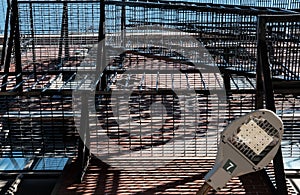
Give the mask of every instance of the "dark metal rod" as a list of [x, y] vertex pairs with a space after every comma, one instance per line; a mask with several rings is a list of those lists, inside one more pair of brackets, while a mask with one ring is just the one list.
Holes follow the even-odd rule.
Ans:
[[8, 33], [9, 19], [11, 6], [10, 5], [10, 0], [7, 0], [7, 8], [6, 17], [5, 24], [4, 39], [2, 51], [1, 58], [0, 71], [1, 69], [1, 68], [4, 64], [4, 62], [6, 54], [7, 41], [8, 37]]
[[190, 88], [189, 78], [187, 73], [185, 73], [185, 75], [187, 83], [187, 89], [191, 89]]
[[[159, 71], [157, 71], [156, 80], [156, 92], [159, 88], [159, 84], [160, 76]], [[173, 81], [174, 83], [173, 77], [174, 79], [173, 75], [174, 74], [171, 75], [172, 79], [172, 89], [175, 89], [173, 88], [174, 84]]]
[[58, 61], [60, 64], [60, 66], [63, 66], [63, 61], [62, 57], [63, 49], [63, 43], [65, 46], [64, 48], [65, 52], [65, 56], [68, 57], [69, 57], [69, 53], [68, 48], [70, 47], [66, 44], [68, 44], [68, 25], [68, 3], [65, 1], [64, 0], [63, 7], [62, 19], [61, 26], [61, 33], [59, 43]]
[[69, 56], [69, 39], [68, 35], [69, 35], [68, 16], [68, 7], [67, 5], [69, 4], [66, 4], [66, 8], [63, 10], [67, 13], [63, 14], [65, 15], [64, 22], [64, 39], [65, 43], [64, 41], [65, 51], [65, 58], [69, 58], [70, 54]]
[[[5, 54], [4, 71], [5, 74], [8, 74], [9, 72], [11, 60], [12, 50], [13, 50], [14, 38], [15, 24], [15, 14], [11, 11], [13, 10], [9, 9], [10, 21], [10, 34], [8, 39], [7, 48]], [[2, 83], [1, 90], [2, 92], [6, 91], [6, 87], [5, 83], [7, 83], [8, 77], [9, 76], [7, 76], [3, 78]]]
[[[97, 89], [103, 90], [106, 88], [107, 82], [106, 84], [106, 79], [107, 75], [105, 73], [104, 66], [105, 68], [106, 58], [105, 41], [105, 0], [100, 0], [100, 19], [99, 23], [98, 42], [97, 52], [96, 67], [96, 72], [97, 74], [101, 74], [101, 78], [100, 82], [97, 83]], [[104, 70], [103, 72], [101, 71]]]
[[17, 0], [13, 0], [12, 3], [12, 12], [15, 12], [15, 25], [14, 42], [15, 61], [15, 70], [16, 74], [20, 75], [16, 80], [17, 83], [21, 83], [21, 85], [19, 85], [17, 89], [18, 91], [22, 91], [23, 87], [22, 80], [23, 80], [22, 71], [22, 66], [21, 55], [20, 36], [19, 21], [19, 17], [18, 15], [19, 11], [18, 6], [18, 2]]
[[[266, 104], [266, 108], [275, 112], [276, 111], [273, 86], [271, 77], [271, 73], [268, 58], [267, 52], [266, 33], [266, 19], [263, 17], [259, 17], [258, 20], [258, 35], [257, 33], [258, 39], [258, 63], [257, 65], [259, 78], [257, 81], [257, 86], [257, 90], [259, 95], [264, 95]], [[274, 159], [273, 160], [273, 164], [275, 172], [275, 178], [277, 190], [277, 194], [286, 195], [288, 194], [284, 169], [281, 147], [280, 147]], [[257, 108], [263, 108], [263, 100], [264, 98], [260, 97], [261, 98], [256, 106], [260, 106]]]
[[35, 46], [34, 30], [34, 22], [33, 11], [32, 2], [29, 2], [30, 12], [30, 24], [31, 38], [33, 39], [32, 42], [32, 57], [34, 68], [33, 66], [34, 70], [33, 68], [34, 76], [34, 80], [37, 81], [36, 68], [36, 61]]
[[125, 7], [126, 9], [125, 4], [126, 6], [125, 1], [126, 0], [122, 0], [122, 1], [124, 4], [122, 5], [121, 12], [121, 29], [122, 31], [125, 30], [126, 22], [126, 11]]
[[266, 22], [263, 17], [259, 17], [257, 23], [257, 54], [256, 73], [256, 93], [255, 104], [255, 108], [258, 109], [264, 108], [264, 103], [263, 105], [264, 99], [264, 94], [263, 81], [263, 77], [262, 72], [263, 74], [262, 67], [264, 62], [263, 61], [263, 55], [266, 55], [267, 51], [265, 47], [263, 47], [264, 37], [266, 32], [265, 28], [265, 24]]
[[100, 20], [99, 27], [98, 42], [102, 41], [103, 39], [104, 41], [105, 35], [105, 2], [104, 0], [100, 0]]

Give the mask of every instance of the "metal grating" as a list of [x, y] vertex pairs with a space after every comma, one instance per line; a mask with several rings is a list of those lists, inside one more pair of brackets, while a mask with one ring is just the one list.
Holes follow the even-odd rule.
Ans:
[[[229, 67], [235, 70], [242, 71], [254, 71], [256, 62], [256, 29], [257, 15], [262, 14], [280, 14], [291, 13], [291, 11], [276, 9], [268, 9], [260, 8], [250, 9], [247, 7], [235, 7], [223, 5], [195, 4], [183, 3], [185, 9], [182, 9], [182, 4], [177, 3], [157, 2], [145, 3], [132, 1], [125, 4], [119, 1], [111, 1], [105, 3], [105, 33], [107, 34], [119, 32], [124, 29], [142, 25], [158, 25], [168, 28], [173, 28], [191, 33], [198, 38], [211, 53], [219, 66]], [[61, 70], [62, 67], [67, 67], [77, 63], [98, 40], [99, 26], [101, 14], [100, 2], [91, 1], [83, 3], [74, 1], [66, 2], [55, 2], [50, 3], [37, 1], [30, 3], [21, 0], [18, 5], [19, 7], [19, 17], [23, 71], [30, 72], [35, 72]]]
[[277, 94], [276, 99], [276, 105], [277, 113], [282, 119], [284, 123], [284, 131], [282, 147], [284, 157], [288, 158], [290, 157], [295, 158], [299, 158], [300, 154], [300, 150], [299, 141], [300, 137], [299, 130], [299, 117], [300, 119], [299, 111], [299, 99], [300, 97], [297, 95], [285, 95]]
[[1, 152], [2, 156], [9, 157], [50, 157], [54, 156], [56, 157], [77, 156], [78, 135], [76, 135], [76, 131], [74, 123], [73, 114], [71, 107], [71, 97], [53, 96], [38, 97], [40, 96], [32, 96], [28, 97], [24, 96], [1, 96], [1, 147]]
[[[12, 36], [5, 45], [14, 54], [6, 53], [4, 67], [0, 75], [1, 87], [1, 153], [7, 157], [78, 157], [82, 171], [88, 162], [89, 151], [82, 145], [88, 141], [92, 153], [99, 155], [119, 154], [129, 150], [131, 157], [148, 156], [155, 158], [159, 157], [212, 158], [216, 155], [220, 132], [230, 121], [255, 109], [255, 88], [256, 84], [255, 77], [259, 47], [257, 35], [263, 36], [270, 47], [266, 51], [273, 63], [282, 62], [279, 46], [283, 47], [285, 58], [292, 52], [293, 61], [283, 60], [287, 68], [297, 73], [293, 63], [298, 60], [298, 46], [295, 41], [298, 36], [298, 21], [288, 21], [285, 28], [290, 30], [286, 31], [275, 22], [268, 21], [266, 25], [270, 31], [259, 34], [258, 16], [262, 14], [283, 14], [277, 17], [284, 18], [289, 14], [297, 12], [276, 8], [265, 8], [194, 3], [155, 1], [151, 2], [135, 1], [108, 1], [104, 3], [92, 1], [15, 1], [11, 18]], [[177, 52], [162, 47], [133, 44], [128, 51], [117, 55], [109, 54], [110, 60], [102, 75], [97, 75], [95, 82], [89, 78], [91, 71], [95, 70], [96, 62], [91, 59], [85, 68], [80, 66], [87, 54], [95, 44], [105, 36], [106, 44], [113, 46], [121, 41], [113, 34], [127, 28], [130, 38], [140, 37], [129, 30], [144, 25], [153, 25], [166, 28], [174, 28], [180, 30], [178, 36], [190, 35], [196, 38], [208, 49], [222, 73], [210, 72], [204, 68], [197, 72], [191, 60]], [[299, 157], [299, 150], [297, 138], [297, 105], [292, 103], [298, 101], [298, 95], [291, 96], [281, 93], [280, 89], [276, 91], [276, 110], [287, 126], [283, 147], [284, 155]], [[96, 92], [92, 97], [96, 103], [96, 112], [91, 115], [85, 116], [83, 111], [79, 113], [72, 113], [72, 89], [88, 89], [98, 87]], [[129, 84], [136, 86], [128, 99], [115, 99], [113, 92]], [[192, 121], [197, 124], [184, 126], [182, 133], [189, 135], [190, 140], [183, 140], [179, 143], [166, 145], [175, 137], [179, 137], [178, 130], [181, 124]], [[128, 123], [118, 123], [124, 120], [123, 116], [114, 114], [115, 101], [121, 104], [128, 104], [129, 112], [125, 119]], [[88, 132], [87, 140], [80, 141], [75, 130], [75, 123], [84, 121]], [[179, 100], [196, 103], [196, 108], [180, 108]], [[218, 94], [224, 84], [228, 93], [223, 97]], [[297, 78], [285, 73], [285, 81]], [[277, 67], [272, 66], [273, 79], [278, 71]], [[195, 91], [196, 96], [187, 96], [186, 91]], [[169, 70], [181, 70], [180, 74], [170, 74]], [[193, 48], [185, 43], [180, 43], [181, 48]], [[283, 37], [288, 39], [286, 44], [281, 37], [284, 32], [289, 32]], [[154, 146], [163, 146], [158, 150], [153, 150]], [[77, 77], [79, 72], [83, 72], [82, 77]], [[96, 116], [98, 121], [90, 120]], [[98, 139], [104, 135], [106, 139]], [[163, 120], [164, 126], [159, 125]]]
[[270, 64], [274, 78], [278, 78], [286, 80], [299, 80], [300, 78], [299, 61], [300, 63], [300, 46], [299, 42], [300, 38], [300, 18], [296, 21], [288, 21], [290, 20], [276, 22], [278, 21], [268, 21], [266, 25], [267, 33], [267, 42], [269, 53]]

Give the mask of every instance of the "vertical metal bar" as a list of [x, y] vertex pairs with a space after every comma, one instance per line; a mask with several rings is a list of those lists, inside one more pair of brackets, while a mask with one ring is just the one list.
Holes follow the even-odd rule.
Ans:
[[100, 0], [100, 20], [99, 27], [98, 42], [102, 41], [105, 37], [105, 0]]
[[104, 70], [102, 76], [100, 81], [97, 86], [97, 90], [99, 87], [102, 91], [103, 90], [105, 89], [107, 84], [106, 80], [107, 75], [104, 68], [106, 61], [105, 40], [105, 0], [100, 0], [100, 21], [99, 26], [98, 41], [97, 56], [97, 60], [96, 65], [97, 63], [96, 72], [99, 74], [103, 72], [100, 71]]
[[[277, 194], [285, 195], [289, 194], [288, 193], [286, 182], [286, 178], [285, 176], [284, 167], [282, 153], [281, 147], [280, 146], [276, 155], [273, 160], [273, 164], [275, 173], [275, 178], [277, 189]], [[265, 63], [263, 67], [264, 90], [265, 91], [266, 103], [266, 108], [273, 111], [274, 112], [276, 112], [275, 102], [274, 98], [274, 94], [271, 77], [271, 73], [268, 62], [267, 55], [264, 55], [265, 57], [264, 61]], [[264, 45], [265, 49], [267, 49], [266, 41]]]
[[63, 7], [62, 19], [61, 24], [61, 33], [59, 41], [59, 47], [58, 58], [58, 62], [61, 63], [62, 55], [63, 41], [64, 33], [63, 29], [64, 19], [65, 15], [64, 17], [65, 12], [64, 9], [65, 11], [65, 6], [66, 2], [64, 2]]
[[13, 0], [12, 3], [12, 12], [14, 12], [15, 16], [15, 24], [14, 43], [15, 61], [15, 67], [16, 67], [15, 71], [16, 75], [20, 75], [16, 78], [16, 84], [20, 84], [17, 89], [18, 91], [22, 91], [23, 87], [22, 80], [23, 82], [22, 69], [21, 57], [20, 38], [19, 22], [18, 9], [18, 2], [17, 0]]
[[126, 13], [125, 4], [125, 0], [122, 0], [121, 15], [121, 29], [122, 31], [125, 30], [126, 24]]
[[[13, 48], [13, 40], [15, 27], [14, 22], [15, 15], [11, 10], [10, 0], [8, 0], [8, 7], [9, 9], [7, 10], [9, 15], [10, 15], [10, 34], [8, 40], [6, 52], [4, 49], [3, 51], [5, 52], [4, 63], [4, 72], [6, 75], [7, 76], [3, 77], [1, 91], [6, 91], [6, 84], [8, 80], [8, 75], [10, 66], [12, 50]], [[7, 30], [6, 28], [7, 32], [8, 32], [8, 27]]]
[[65, 42], [64, 41], [65, 46], [64, 44], [65, 48], [65, 58], [69, 58], [69, 40], [68, 33], [69, 35], [68, 26], [68, 3], [65, 3], [64, 6], [65, 7], [64, 10], [65, 12], [64, 17], [65, 15], [64, 20], [64, 40]]
[[[5, 57], [5, 63], [4, 72], [8, 75], [3, 78], [2, 84], [1, 91], [6, 91], [6, 86], [8, 86], [4, 83], [7, 83], [9, 70], [11, 61], [11, 56], [14, 45], [15, 57], [15, 64], [16, 70], [15, 68], [16, 78], [16, 82], [17, 84], [22, 82], [22, 69], [21, 60], [20, 39], [19, 24], [18, 13], [18, 9], [17, 0], [13, 0], [12, 2], [10, 14], [11, 14], [10, 19], [10, 35], [7, 46], [8, 45]], [[22, 90], [22, 85], [19, 85], [18, 90]]]
[[[262, 89], [266, 98], [266, 108], [273, 111], [274, 112], [276, 112], [276, 110], [274, 98], [274, 93], [272, 84], [272, 80], [270, 74], [271, 73], [268, 60], [267, 49], [267, 45], [265, 37], [266, 35], [266, 20], [263, 16], [259, 16], [258, 21], [258, 28], [259, 26], [257, 37], [258, 35], [258, 63], [260, 63], [256, 66], [260, 67], [261, 80], [260, 81], [262, 85], [260, 87], [259, 85], [261, 91], [261, 87]], [[273, 158], [273, 163], [275, 174], [275, 178], [277, 190], [277, 194], [286, 195], [288, 194], [288, 192], [286, 184], [286, 179], [285, 177], [283, 161], [281, 147], [280, 147], [274, 159]]]
[[37, 81], [36, 68], [36, 61], [35, 46], [34, 24], [33, 11], [32, 3], [30, 0], [29, 4], [30, 10], [30, 27], [32, 42], [32, 53], [33, 67], [34, 69], [33, 70], [35, 83]]
[[[126, 4], [125, 0], [122, 0], [121, 15], [121, 34], [122, 42], [122, 46], [125, 47], [126, 42], [125, 38], [126, 38], [125, 32], [126, 34], [125, 30], [126, 26], [126, 9], [125, 2]], [[122, 57], [126, 57], [124, 56], [126, 55], [122, 56]]]
[[231, 81], [230, 74], [229, 72], [224, 69], [226, 68], [219, 67], [220, 71], [222, 74], [223, 79], [224, 83], [225, 90], [227, 95], [230, 93], [231, 89]]
[[4, 64], [5, 59], [6, 55], [6, 50], [8, 35], [8, 29], [10, 17], [9, 18], [10, 14], [10, 8], [11, 10], [10, 0], [7, 0], [7, 7], [5, 26], [4, 37], [4, 41], [2, 51], [1, 60], [0, 69], [1, 71], [1, 68]]
[[60, 66], [63, 66], [62, 54], [63, 50], [63, 44], [65, 44], [65, 49], [64, 47], [65, 53], [65, 57], [69, 57], [69, 52], [68, 47], [69, 49], [68, 42], [68, 23], [68, 2], [64, 1], [63, 6], [62, 20], [61, 29], [61, 34], [59, 42], [59, 49], [58, 58], [58, 62], [61, 63]]
[[256, 91], [255, 108], [258, 109], [264, 108], [264, 94], [263, 77], [263, 73], [262, 69], [264, 61], [264, 59], [263, 61], [264, 56], [267, 52], [266, 48], [264, 48], [265, 36], [266, 30], [265, 31], [266, 26], [266, 22], [263, 17], [258, 17], [257, 26], [257, 52], [256, 71]]

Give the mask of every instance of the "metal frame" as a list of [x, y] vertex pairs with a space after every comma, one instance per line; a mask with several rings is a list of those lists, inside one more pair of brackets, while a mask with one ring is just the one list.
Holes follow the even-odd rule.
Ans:
[[[8, 7], [4, 43], [4, 47], [1, 60], [1, 65], [4, 65], [4, 71], [0, 73], [2, 80], [0, 96], [2, 98], [29, 96], [34, 96], [37, 98], [60, 97], [62, 107], [64, 103], [64, 98], [70, 98], [73, 89], [66, 87], [71, 82], [77, 70], [68, 69], [65, 63], [72, 59], [71, 52], [71, 41], [77, 41], [78, 37], [71, 35], [71, 27], [67, 25], [69, 20], [68, 13], [68, 4], [95, 3], [95, 1], [21, 1], [13, 0], [11, 6]], [[246, 70], [241, 68], [232, 68], [232, 64], [228, 64], [231, 50], [228, 49], [226, 44], [220, 46], [214, 45], [213, 47], [207, 46], [212, 52], [219, 53], [224, 52], [223, 58], [225, 62], [221, 68], [225, 80], [228, 97], [232, 95], [245, 94], [252, 96], [255, 92], [255, 83], [256, 85], [256, 93], [255, 108], [263, 108], [266, 100], [266, 108], [275, 111], [274, 89], [278, 93], [283, 93], [286, 89], [278, 87], [279, 82], [275, 83], [274, 78], [268, 77], [273, 70], [269, 70], [268, 61], [268, 56], [264, 54], [268, 51], [266, 39], [266, 30], [265, 26], [268, 21], [296, 21], [299, 16], [287, 16], [287, 14], [293, 14], [297, 12], [295, 11], [273, 8], [268, 9], [256, 7], [225, 5], [218, 5], [195, 3], [159, 1], [154, 0], [150, 2], [138, 1], [107, 1], [101, 0], [99, 3], [100, 9], [99, 16], [99, 25], [97, 36], [92, 36], [92, 41], [96, 40], [99, 41], [103, 40], [108, 33], [104, 27], [105, 23], [108, 20], [106, 6], [114, 6], [120, 8], [116, 15], [120, 15], [120, 30], [142, 24], [155, 24], [164, 25], [168, 27], [176, 27], [184, 31], [192, 34], [207, 43], [211, 41], [215, 41], [220, 34], [217, 34], [211, 30], [215, 26], [208, 26], [207, 31], [200, 29], [206, 25], [212, 25], [217, 24], [221, 25], [220, 30], [225, 29], [220, 18], [215, 22], [200, 24], [190, 23], [187, 25], [183, 22], [167, 23], [152, 21], [148, 21], [144, 23], [126, 18], [131, 9], [136, 8], [146, 9], [171, 10], [175, 10], [188, 15], [190, 12], [196, 15], [200, 13], [211, 13], [221, 16], [227, 14], [234, 17], [258, 17], [258, 21], [252, 20], [249, 28], [256, 27], [251, 35], [245, 34], [245, 40], [250, 37], [254, 45], [254, 50], [257, 56], [255, 69], [246, 67]], [[54, 66], [43, 71], [39, 70], [37, 63], [39, 56], [35, 51], [37, 44], [41, 39], [34, 30], [35, 26], [33, 16], [33, 9], [35, 4], [44, 5], [48, 3], [58, 5], [63, 4], [63, 9], [61, 19], [61, 30], [58, 38], [54, 36], [48, 39], [53, 38], [59, 40], [58, 49], [58, 56]], [[22, 49], [20, 41], [22, 38], [20, 33], [19, 12], [20, 10], [18, 5], [29, 4], [30, 12], [29, 35], [34, 39], [31, 43], [32, 53], [33, 71], [29, 71], [22, 69], [22, 62], [21, 53]], [[286, 194], [286, 189], [281, 150], [279, 151], [274, 161], [274, 165], [276, 176], [276, 185], [279, 194]], [[121, 73], [125, 70], [111, 70], [107, 69], [99, 80], [96, 94], [99, 95], [109, 96], [110, 92], [106, 90], [116, 72]], [[77, 155], [81, 170], [80, 181], [83, 176], [90, 157], [90, 151], [85, 147], [84, 141], [79, 143]], [[252, 87], [244, 89], [235, 81], [240, 81], [238, 77], [241, 77]], [[62, 86], [58, 88], [50, 88], [62, 76], [64, 77]], [[139, 55], [145, 57], [154, 57], [151, 53], [144, 53], [141, 51], [134, 51]], [[208, 97], [208, 91], [204, 89], [196, 92]], [[28, 88], [24, 88], [33, 77], [34, 80], [32, 86]], [[41, 84], [43, 87], [36, 89], [33, 86], [40, 84], [44, 79], [46, 83]], [[232, 35], [222, 37], [225, 41], [232, 40]], [[160, 56], [163, 61], [175, 62], [163, 56]], [[257, 71], [256, 83], [252, 82], [255, 75], [252, 71]], [[281, 14], [273, 17], [268, 15], [258, 16], [262, 14]], [[15, 64], [15, 70], [11, 72], [12, 64]], [[229, 113], [230, 117], [236, 117], [235, 113]], [[168, 94], [168, 91], [158, 91], [163, 94]], [[206, 37], [210, 32], [214, 38]], [[248, 109], [254, 109], [254, 105], [250, 105]], [[83, 109], [82, 113], [83, 117], [87, 111]], [[272, 89], [272, 81], [276, 88]], [[85, 117], [81, 121], [88, 121]], [[116, 29], [116, 26], [112, 26], [111, 29]], [[100, 63], [100, 58], [96, 61]], [[238, 114], [243, 114], [243, 110]], [[10, 21], [10, 30], [8, 27]], [[16, 59], [13, 61], [12, 56]], [[83, 102], [87, 103], [83, 98]]]
[[[276, 113], [273, 84], [271, 76], [271, 73], [268, 55], [266, 55], [269, 51], [267, 47], [267, 42], [266, 38], [267, 34], [267, 22], [300, 22], [300, 14], [297, 15], [290, 15], [286, 16], [282, 15], [278, 16], [263, 15], [259, 16], [258, 21], [258, 28], [257, 32], [258, 40], [258, 49], [257, 70], [256, 68], [257, 78], [256, 107], [257, 109], [266, 107]], [[280, 148], [277, 154], [274, 159], [274, 164], [276, 184], [278, 194], [287, 194], [287, 189], [285, 176], [281, 148]], [[266, 104], [264, 107], [264, 100]]]

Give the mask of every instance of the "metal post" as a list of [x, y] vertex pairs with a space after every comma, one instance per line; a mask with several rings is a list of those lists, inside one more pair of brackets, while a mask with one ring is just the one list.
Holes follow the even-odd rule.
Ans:
[[[15, 70], [16, 76], [19, 75], [16, 79], [16, 86], [17, 84], [22, 82], [22, 69], [21, 60], [20, 39], [19, 25], [18, 12], [18, 4], [17, 0], [12, 0], [11, 8], [10, 13], [10, 34], [7, 45], [7, 49], [5, 53], [4, 71], [7, 75], [3, 78], [2, 84], [1, 91], [6, 91], [6, 85], [8, 78], [8, 74], [10, 70], [11, 57], [13, 49], [13, 45], [14, 46], [15, 56], [15, 65], [16, 69]], [[18, 86], [18, 90], [22, 90], [22, 84]]]
[[69, 53], [68, 30], [68, 3], [65, 1], [64, 0], [63, 7], [62, 21], [61, 28], [61, 34], [59, 42], [59, 46], [58, 61], [61, 64], [58, 66], [63, 66], [62, 54], [63, 50], [63, 45], [64, 43], [65, 57], [69, 58]]
[[30, 28], [31, 32], [32, 44], [32, 57], [34, 69], [33, 71], [34, 73], [34, 78], [35, 82], [37, 81], [36, 68], [36, 61], [35, 46], [34, 30], [34, 25], [33, 10], [32, 3], [30, 0], [29, 4], [30, 8]]
[[105, 35], [105, 2], [104, 0], [100, 0], [100, 20], [99, 27], [98, 42], [102, 41], [103, 39], [104, 41]]
[[18, 6], [18, 2], [17, 0], [13, 0], [12, 8], [12, 12], [15, 12], [15, 24], [14, 43], [15, 61], [15, 68], [16, 66], [15, 72], [17, 77], [16, 80], [16, 85], [18, 85], [17, 90], [21, 92], [23, 88], [23, 84], [22, 67], [21, 56], [20, 39], [19, 20], [18, 11], [19, 13]]
[[[263, 16], [259, 16], [258, 21], [258, 25], [257, 36], [258, 40], [257, 67], [257, 76], [261, 78], [257, 82], [257, 86], [258, 96], [263, 90], [265, 96], [266, 108], [275, 112], [276, 112], [274, 97], [274, 93], [272, 84], [271, 73], [269, 66], [267, 51], [266, 34], [266, 20]], [[286, 184], [286, 180], [284, 170], [281, 147], [280, 147], [274, 159], [273, 160], [273, 164], [275, 172], [275, 178], [277, 190], [277, 194], [286, 195], [288, 194], [288, 192]], [[257, 105], [256, 103], [257, 108], [264, 108], [260, 105], [263, 104], [263, 98], [258, 100]], [[256, 96], [260, 99], [261, 97]]]
[[[122, 43], [121, 43], [123, 47], [125, 47], [126, 41], [126, 33], [125, 35], [126, 31], [125, 33], [126, 23], [126, 8], [125, 4], [126, 4], [125, 0], [122, 0], [121, 15], [121, 33]], [[124, 57], [123, 55], [122, 57]]]
[[11, 57], [13, 45], [13, 39], [15, 26], [13, 21], [15, 16], [12, 12], [11, 9], [10, 0], [8, 0], [8, 7], [7, 14], [9, 15], [11, 15], [7, 17], [11, 19], [9, 21], [7, 18], [6, 24], [7, 22], [6, 31], [8, 35], [8, 20], [10, 23], [10, 34], [8, 38], [8, 43], [4, 45], [7, 45], [6, 51], [3, 47], [3, 52], [5, 52], [3, 59], [4, 61], [4, 73], [7, 75], [3, 77], [1, 91], [6, 91], [6, 87], [5, 82], [6, 84], [8, 80], [8, 76], [10, 65]]
[[264, 18], [259, 17], [258, 19], [257, 26], [257, 54], [256, 73], [256, 89], [255, 108], [257, 109], [264, 108], [264, 103], [263, 105], [264, 99], [264, 94], [263, 77], [262, 73], [263, 73], [262, 69], [264, 61], [263, 60], [264, 56], [267, 52], [266, 48], [263, 47], [264, 37], [266, 32], [265, 29], [265, 22]]
[[97, 62], [96, 71], [99, 75], [103, 69], [104, 70], [101, 78], [99, 83], [98, 83], [96, 88], [99, 89], [104, 90], [106, 86], [106, 80], [107, 74], [105, 74], [104, 65], [105, 67], [106, 60], [105, 41], [105, 2], [106, 1], [102, 0], [100, 2], [100, 18], [99, 29], [98, 40], [97, 57]]
[[10, 0], [7, 0], [7, 10], [6, 15], [5, 26], [4, 37], [4, 41], [2, 51], [1, 61], [0, 68], [1, 71], [1, 67], [5, 64], [4, 63], [6, 56], [6, 50], [8, 35], [8, 30], [10, 15], [10, 8], [11, 10]]

